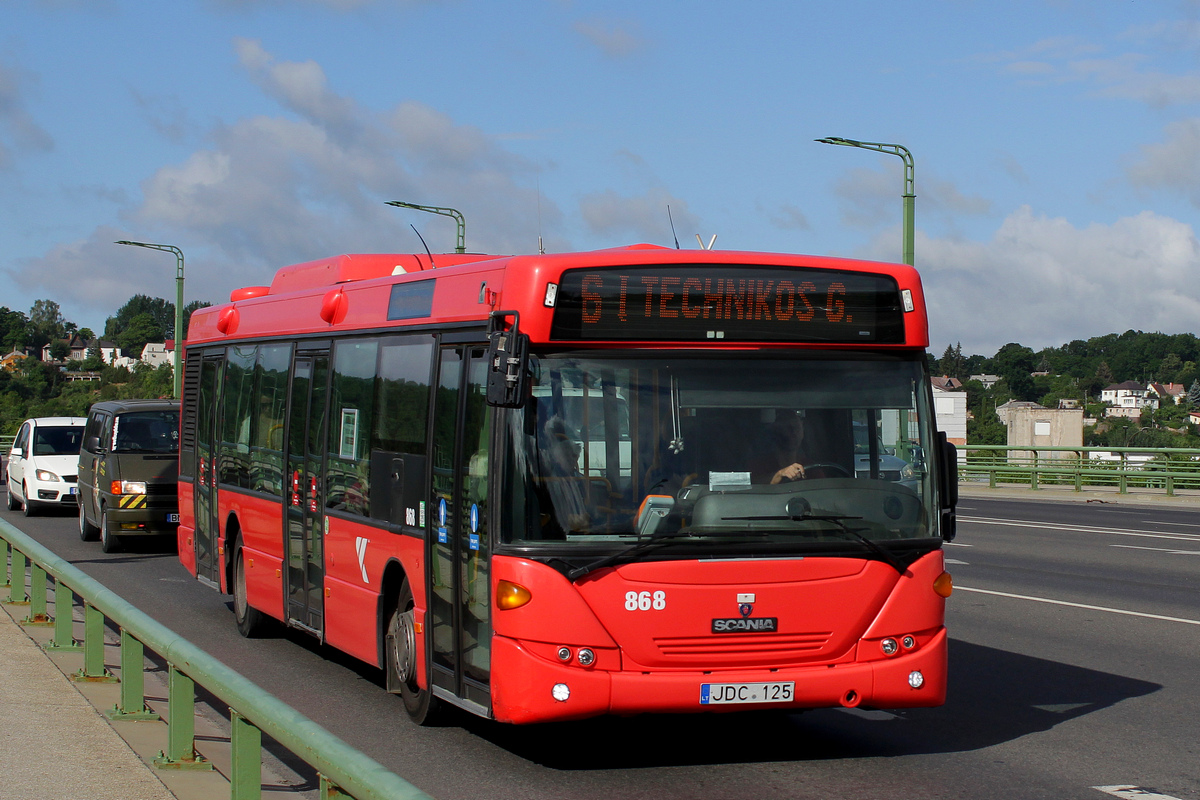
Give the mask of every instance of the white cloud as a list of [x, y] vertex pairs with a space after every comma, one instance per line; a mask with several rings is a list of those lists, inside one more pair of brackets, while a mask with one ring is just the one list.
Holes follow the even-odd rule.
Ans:
[[576, 32], [610, 58], [623, 58], [644, 49], [646, 42], [640, 34], [636, 23], [625, 21], [611, 21], [596, 19], [576, 22], [572, 27]]
[[585, 222], [593, 233], [617, 239], [629, 235], [650, 243], [665, 244], [674, 242], [670, 223], [673, 218], [676, 235], [686, 247], [682, 239], [689, 239], [699, 232], [699, 219], [690, 212], [686, 201], [673, 196], [662, 187], [655, 187], [638, 196], [623, 196], [612, 190], [588, 195], [580, 200], [580, 210]]
[[1161, 188], [1177, 192], [1189, 198], [1194, 205], [1200, 207], [1200, 119], [1192, 119], [1173, 123], [1166, 128], [1164, 142], [1141, 147], [1141, 158], [1127, 169], [1127, 177], [1134, 186], [1154, 189]]
[[13, 152], [32, 151], [48, 151], [53, 149], [54, 143], [52, 138], [33, 118], [26, 109], [23, 95], [32, 79], [21, 71], [0, 64], [0, 169], [6, 169], [11, 165]]
[[563, 249], [560, 210], [530, 187], [536, 167], [512, 154], [479, 129], [458, 123], [434, 109], [409, 101], [380, 112], [362, 107], [330, 88], [320, 64], [278, 62], [256, 42], [239, 39], [235, 44], [240, 63], [259, 87], [289, 112], [278, 116], [256, 116], [213, 128], [204, 147], [178, 163], [162, 167], [142, 182], [142, 202], [122, 215], [127, 231], [98, 230], [84, 241], [64, 245], [18, 266], [14, 277], [22, 286], [52, 288], [64, 307], [91, 305], [109, 315], [141, 287], [140, 278], [123, 267], [130, 257], [108, 243], [116, 239], [167, 242], [183, 248], [188, 258], [188, 299], [223, 300], [232, 288], [268, 282], [278, 266], [346, 252], [402, 252], [422, 249], [408, 225], [414, 224], [436, 252], [454, 249], [455, 223], [444, 218], [386, 207], [387, 199], [458, 208], [465, 215], [467, 249], [479, 252], [533, 252], [544, 225], [548, 249]]
[[[1062, 219], [1035, 215], [1028, 206], [1012, 212], [989, 242], [934, 240], [918, 235], [915, 258], [923, 280], [930, 314], [932, 349], [960, 340], [965, 350], [991, 356], [1005, 342], [1016, 341], [1035, 349], [1127, 329], [1174, 333], [1193, 330], [1200, 315], [1200, 287], [1194, 279], [1200, 272], [1200, 244], [1191, 225], [1147, 211], [1112, 222], [1079, 228]], [[895, 242], [881, 237], [872, 254], [894, 259]]]

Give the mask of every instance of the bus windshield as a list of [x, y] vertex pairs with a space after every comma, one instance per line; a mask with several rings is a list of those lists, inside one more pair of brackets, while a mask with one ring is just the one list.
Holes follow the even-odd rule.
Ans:
[[707, 543], [801, 547], [815, 543], [928, 539], [936, 536], [932, 477], [927, 462], [934, 433], [924, 357], [862, 356], [834, 353], [685, 354], [579, 353], [532, 356], [533, 385], [531, 401], [507, 415], [504, 476], [507, 502], [502, 513], [502, 543], [590, 551], [652, 539], [688, 540], [690, 553]]

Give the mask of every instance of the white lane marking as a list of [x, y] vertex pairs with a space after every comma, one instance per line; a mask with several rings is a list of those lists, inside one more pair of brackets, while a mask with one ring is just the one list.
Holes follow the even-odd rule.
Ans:
[[967, 547], [972, 547], [975, 545], [965, 543], [953, 542], [946, 542], [945, 544], [946, 546]]
[[1180, 800], [1172, 796], [1130, 785], [1116, 785], [1112, 786], [1094, 786], [1093, 789], [1121, 798], [1128, 800]]
[[1200, 535], [1181, 533], [1156, 533], [1136, 531], [1124, 529], [1109, 529], [1067, 524], [1032, 523], [1023, 521], [991, 518], [965, 517], [960, 516], [957, 521], [986, 525], [998, 525], [1070, 532], [1090, 533], [1176, 540], [1185, 541], [1200, 542]]
[[1164, 552], [1169, 554], [1190, 555], [1200, 555], [1200, 551], [1148, 547], [1131, 545], [1114, 544], [1108, 546], [1118, 548], [1144, 550], [1160, 552]]
[[1200, 524], [1196, 523], [1171, 522], [1169, 521], [1155, 521], [1143, 520], [1147, 524], [1156, 524], [1186, 527], [1193, 527], [1200, 528]]
[[950, 565], [969, 565], [969, 562], [953, 559], [945, 559], [944, 563]]
[[963, 586], [955, 585], [953, 591], [964, 591], [1010, 598], [1105, 612], [1151, 619], [1195, 625], [1200, 626], [1200, 620], [1174, 617], [1114, 608], [1083, 604], [1059, 600], [995, 591]]

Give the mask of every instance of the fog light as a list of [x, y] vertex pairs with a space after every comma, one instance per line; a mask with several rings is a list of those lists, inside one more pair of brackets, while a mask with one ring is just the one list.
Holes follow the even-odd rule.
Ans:
[[892, 656], [898, 651], [899, 646], [896, 640], [892, 638], [883, 639], [880, 644], [882, 651], [886, 656]]
[[913, 649], [917, 643], [915, 637], [911, 635], [905, 635], [901, 640], [901, 644], [904, 649], [909, 650]]
[[552, 689], [552, 695], [554, 699], [559, 702], [565, 702], [569, 699], [570, 693], [569, 687], [565, 684], [560, 683], [554, 685]]
[[560, 660], [565, 662], [570, 661], [572, 655], [571, 651], [568, 647], [564, 646], [557, 649], [557, 655]]
[[589, 666], [595, 662], [595, 655], [593, 651], [584, 647], [578, 654], [578, 663], [583, 666]]
[[911, 671], [908, 677], [908, 684], [914, 689], [919, 689], [923, 686], [924, 682], [923, 674], [919, 671]]

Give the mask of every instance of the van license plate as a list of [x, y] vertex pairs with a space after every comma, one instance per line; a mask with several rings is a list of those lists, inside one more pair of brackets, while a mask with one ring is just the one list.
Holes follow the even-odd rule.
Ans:
[[764, 703], [790, 703], [794, 697], [794, 682], [765, 682], [757, 683], [701, 684], [700, 704], [741, 704]]
[[180, 519], [178, 513], [169, 513], [165, 516], [168, 523], [179, 523]]

